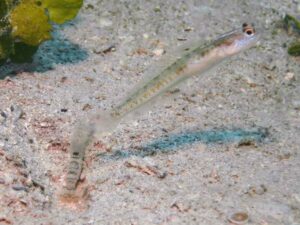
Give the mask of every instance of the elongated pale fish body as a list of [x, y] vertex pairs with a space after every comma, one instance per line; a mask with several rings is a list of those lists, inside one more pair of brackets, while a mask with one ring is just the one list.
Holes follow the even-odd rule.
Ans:
[[124, 116], [142, 107], [147, 103], [179, 83], [194, 75], [198, 75], [206, 71], [215, 65], [228, 58], [254, 45], [258, 40], [258, 35], [252, 25], [244, 23], [241, 29], [237, 29], [227, 33], [214, 40], [204, 44], [189, 46], [183, 49], [181, 55], [172, 62], [168, 64], [159, 72], [150, 78], [138, 84], [134, 91], [110, 112], [97, 115], [94, 120], [97, 132], [99, 134], [113, 130]]
[[123, 117], [132, 112], [140, 108], [175, 85], [194, 75], [198, 75], [206, 71], [223, 60], [255, 45], [258, 40], [258, 35], [252, 25], [244, 23], [242, 28], [226, 33], [215, 40], [204, 44], [191, 46], [184, 48], [181, 55], [156, 74], [146, 81], [140, 83], [135, 90], [109, 113], [100, 113], [94, 116], [84, 125], [80, 125], [74, 133], [71, 142], [71, 156], [69, 176], [67, 176], [66, 182], [69, 189], [75, 187], [81, 171], [80, 161], [77, 156], [82, 157], [90, 138], [95, 132], [99, 134], [109, 132], [115, 128]]

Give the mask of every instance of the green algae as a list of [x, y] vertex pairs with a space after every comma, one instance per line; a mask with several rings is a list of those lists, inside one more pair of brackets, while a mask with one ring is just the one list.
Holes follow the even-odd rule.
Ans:
[[298, 37], [298, 38], [291, 43], [288, 47], [288, 54], [292, 56], [300, 56], [300, 41], [299, 37], [300, 33], [300, 22], [297, 18], [288, 14], [284, 17], [283, 21], [284, 27], [286, 30], [288, 34]]
[[13, 47], [13, 44], [12, 39], [10, 35], [10, 31], [9, 27], [5, 27], [7, 28], [5, 29], [0, 30], [0, 64], [4, 62], [5, 62], [6, 58], [9, 56], [12, 51]]
[[296, 41], [292, 43], [288, 48], [288, 54], [292, 56], [300, 56], [300, 41]]
[[288, 29], [288, 32], [292, 32], [292, 30], [295, 30], [296, 32], [300, 32], [300, 21], [295, 18], [297, 17], [294, 17], [288, 14], [287, 13], [283, 20], [284, 25], [287, 31]]
[[61, 24], [65, 22], [74, 18], [77, 14], [83, 3], [83, 0], [43, 0], [42, 2], [42, 6], [46, 8], [48, 10], [49, 14], [50, 20], [56, 23]]
[[51, 35], [50, 34], [51, 29], [51, 25], [49, 24], [47, 15], [45, 13], [43, 8], [31, 2], [23, 2], [15, 7], [12, 11], [10, 15], [10, 21], [12, 28], [12, 35], [15, 40], [19, 40], [24, 43], [28, 45], [37, 46], [44, 41], [50, 39]]
[[74, 18], [77, 14], [83, 3], [83, 0], [0, 0], [0, 65], [9, 59], [13, 62], [20, 63], [31, 62], [34, 54], [42, 43], [52, 38], [51, 33], [52, 27], [51, 22], [61, 24]]

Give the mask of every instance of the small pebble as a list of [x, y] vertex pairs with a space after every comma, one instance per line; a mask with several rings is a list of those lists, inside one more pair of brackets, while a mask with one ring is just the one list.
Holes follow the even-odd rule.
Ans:
[[0, 113], [1, 117], [5, 118], [6, 119], [7, 118], [7, 114], [5, 112], [1, 111]]
[[267, 188], [263, 185], [261, 185], [256, 188], [256, 192], [259, 196], [260, 195], [264, 194], [267, 190]]
[[16, 191], [28, 191], [28, 190], [25, 186], [18, 184], [16, 184], [12, 186], [12, 189]]
[[112, 24], [112, 21], [106, 18], [100, 18], [100, 22], [99, 20], [100, 24], [99, 22], [101, 28], [105, 27], [109, 27], [112, 26], [113, 22]]
[[242, 225], [247, 223], [249, 219], [249, 217], [247, 213], [245, 212], [238, 212], [231, 214], [229, 218], [228, 217], [228, 221], [236, 225]]
[[33, 185], [32, 179], [30, 178], [29, 178], [25, 180], [24, 183], [27, 187], [32, 187]]
[[252, 87], [256, 87], [257, 85], [251, 78], [247, 77], [246, 76], [246, 81], [249, 86]]
[[13, 111], [14, 122], [15, 122], [20, 119], [21, 119], [24, 114], [23, 110], [17, 105], [13, 105], [10, 107], [11, 111], [12, 113]]
[[300, 100], [294, 100], [296, 101], [292, 101], [292, 105], [294, 109], [299, 110], [300, 108]]
[[165, 50], [160, 48], [156, 48], [158, 49], [155, 49], [152, 51], [155, 56], [160, 56], [164, 54], [165, 52]]
[[187, 27], [183, 29], [185, 30], [183, 31], [188, 32], [193, 31], [195, 29], [192, 27]]
[[0, 184], [5, 184], [5, 180], [2, 178], [0, 178]]
[[156, 6], [154, 9], [155, 12], [160, 12], [161, 10], [159, 6]]
[[144, 39], [149, 39], [149, 35], [146, 33], [144, 33], [143, 36]]
[[245, 138], [241, 138], [237, 143], [236, 145], [237, 149], [239, 147], [246, 146], [250, 146], [257, 147], [257, 144], [255, 139], [247, 137], [243, 137]]
[[19, 172], [22, 176], [27, 177], [28, 177], [29, 174], [27, 170], [25, 169], [19, 169]]

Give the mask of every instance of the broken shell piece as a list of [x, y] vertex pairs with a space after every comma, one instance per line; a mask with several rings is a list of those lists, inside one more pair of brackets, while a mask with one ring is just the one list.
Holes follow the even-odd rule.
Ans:
[[156, 48], [158, 49], [155, 49], [151, 52], [156, 56], [160, 56], [164, 54], [165, 52], [165, 50], [161, 48]]
[[287, 72], [289, 73], [286, 73], [285, 77], [283, 78], [288, 81], [292, 81], [295, 80], [295, 74], [291, 72]]
[[247, 223], [249, 219], [249, 217], [247, 213], [245, 212], [237, 212], [232, 214], [231, 214], [228, 219], [228, 221], [232, 223], [233, 224], [238, 225], [242, 225]]

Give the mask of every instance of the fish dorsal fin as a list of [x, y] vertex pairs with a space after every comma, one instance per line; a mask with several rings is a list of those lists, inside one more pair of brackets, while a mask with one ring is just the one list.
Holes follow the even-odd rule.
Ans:
[[133, 88], [131, 88], [127, 94], [129, 95], [137, 90], [144, 84], [145, 84], [152, 79], [158, 75], [171, 65], [182, 57], [183, 57], [188, 53], [192, 51], [202, 45], [203, 45], [203, 41], [199, 40], [195, 41], [189, 41], [174, 48], [167, 48], [166, 53], [159, 57], [153, 57], [155, 58], [151, 65], [147, 68], [144, 71], [142, 75], [141, 81], [136, 84]]
[[[116, 107], [130, 99], [132, 95], [138, 91], [151, 80], [155, 77], [160, 75], [163, 71], [169, 67], [175, 62], [188, 54], [193, 51], [197, 48], [204, 48], [209, 45], [204, 42], [200, 40], [195, 40], [197, 41], [188, 41], [185, 43], [172, 49], [168, 50], [166, 50], [166, 52], [163, 56], [159, 57], [151, 64], [149, 68], [147, 68], [143, 74], [141, 79], [139, 82], [128, 89], [120, 100]], [[155, 98], [157, 99], [152, 101], [153, 103], [157, 101], [160, 98]]]

